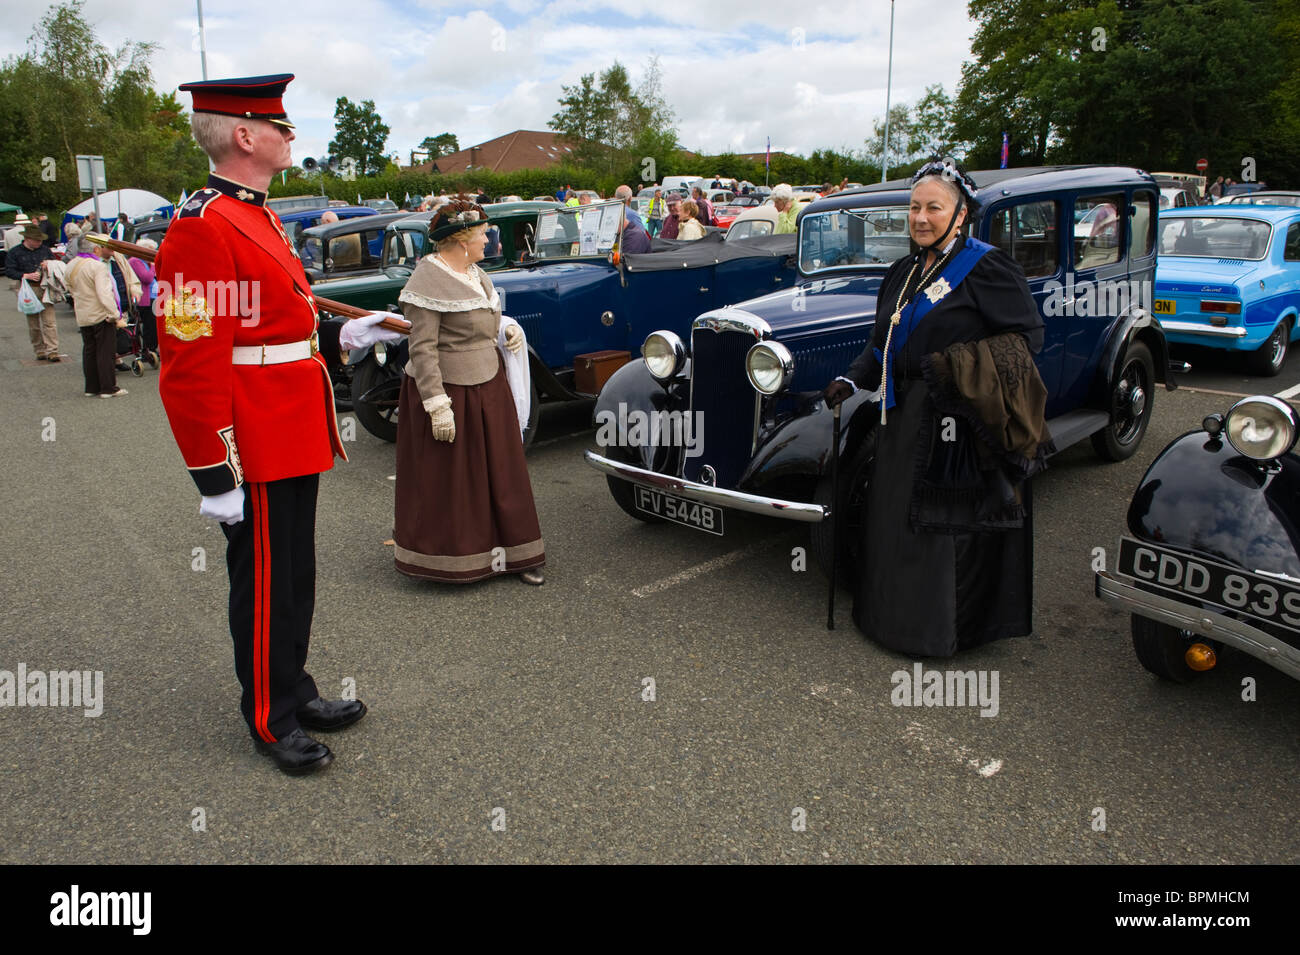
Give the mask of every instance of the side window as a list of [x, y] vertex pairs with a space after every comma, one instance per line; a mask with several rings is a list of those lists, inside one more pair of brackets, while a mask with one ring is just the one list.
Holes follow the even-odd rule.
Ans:
[[1057, 225], [1059, 218], [1059, 203], [1049, 200], [1042, 200], [1001, 208], [991, 217], [989, 231], [990, 243], [1000, 248], [1018, 262], [1028, 278], [1055, 275], [1059, 265], [1059, 247]]
[[[1157, 217], [1154, 213], [1154, 195], [1149, 192], [1138, 192], [1133, 195], [1133, 204], [1136, 210], [1131, 220], [1131, 228], [1129, 254], [1131, 260], [1151, 255], [1154, 249]], [[1184, 194], [1179, 193], [1178, 197], [1184, 205], [1186, 200]]]
[[1120, 213], [1125, 207], [1125, 200], [1122, 194], [1082, 197], [1077, 200], [1074, 209], [1074, 260], [1076, 269], [1092, 268], [1118, 262], [1121, 256], [1122, 221]]
[[1284, 260], [1289, 261], [1300, 261], [1300, 223], [1293, 223], [1288, 228], [1285, 244], [1284, 253]]

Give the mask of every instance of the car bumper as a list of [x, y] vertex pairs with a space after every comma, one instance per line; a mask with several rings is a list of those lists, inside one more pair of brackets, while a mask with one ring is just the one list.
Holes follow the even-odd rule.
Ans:
[[707, 485], [617, 462], [588, 449], [584, 456], [587, 463], [596, 470], [610, 476], [701, 503], [762, 515], [810, 523], [820, 522], [828, 517], [828, 509], [818, 504], [786, 501]]
[[1114, 607], [1212, 639], [1233, 647], [1257, 658], [1296, 679], [1300, 679], [1300, 649], [1250, 624], [1211, 610], [1204, 609], [1167, 597], [1146, 591], [1104, 572], [1095, 574], [1095, 592], [1098, 597]]
[[1247, 335], [1247, 328], [1240, 326], [1215, 326], [1194, 322], [1161, 319], [1161, 326], [1172, 341], [1187, 336], [1221, 339], [1241, 339]]

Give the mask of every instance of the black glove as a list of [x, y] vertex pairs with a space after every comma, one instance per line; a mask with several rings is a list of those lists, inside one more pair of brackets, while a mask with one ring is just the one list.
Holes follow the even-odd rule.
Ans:
[[836, 379], [827, 386], [823, 393], [823, 397], [828, 407], [833, 408], [855, 393], [853, 386], [844, 381]]

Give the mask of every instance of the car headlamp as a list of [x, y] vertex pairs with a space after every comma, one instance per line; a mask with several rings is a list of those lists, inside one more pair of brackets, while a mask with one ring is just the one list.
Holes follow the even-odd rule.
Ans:
[[385, 342], [376, 342], [373, 346], [372, 353], [376, 363], [381, 367], [385, 365], [387, 360], [386, 347]]
[[763, 341], [755, 345], [749, 350], [746, 360], [746, 369], [750, 382], [756, 390], [765, 395], [774, 395], [783, 389], [789, 382], [794, 370], [794, 359], [788, 349], [777, 341]]
[[1289, 451], [1295, 443], [1300, 424], [1293, 408], [1282, 400], [1266, 395], [1244, 398], [1231, 408], [1225, 418], [1224, 429], [1233, 448], [1246, 457], [1262, 461], [1274, 459]]
[[652, 376], [661, 381], [669, 380], [680, 371], [684, 364], [686, 356], [686, 350], [680, 338], [674, 332], [661, 330], [651, 333], [646, 339], [642, 347], [642, 355], [648, 370]]

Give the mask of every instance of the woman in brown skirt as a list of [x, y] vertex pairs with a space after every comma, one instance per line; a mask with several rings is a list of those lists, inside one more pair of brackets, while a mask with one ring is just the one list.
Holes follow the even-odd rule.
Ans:
[[[437, 251], [421, 260], [399, 297], [411, 326], [408, 363], [399, 401], [394, 542], [396, 568], [409, 576], [449, 583], [466, 583], [501, 574], [518, 574], [527, 584], [542, 585], [545, 554], [525, 459], [519, 419], [497, 343], [501, 317], [499, 298], [488, 275], [474, 264], [483, 258], [488, 224], [482, 208], [462, 196], [442, 207], [429, 225]], [[524, 337], [516, 324], [506, 329], [505, 348], [518, 355]]]

